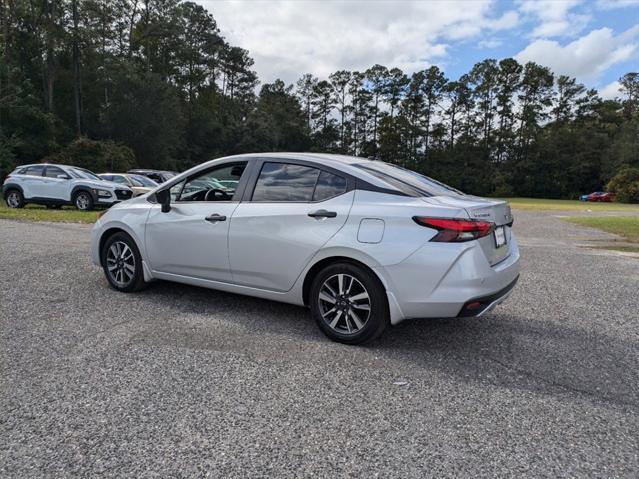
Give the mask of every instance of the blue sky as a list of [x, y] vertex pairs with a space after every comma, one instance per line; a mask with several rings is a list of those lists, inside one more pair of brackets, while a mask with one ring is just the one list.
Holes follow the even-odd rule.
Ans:
[[436, 64], [452, 79], [470, 70], [473, 64], [486, 58], [514, 57], [522, 62], [534, 61], [550, 67], [554, 72], [573, 76], [588, 86], [597, 88], [606, 98], [614, 97], [618, 89], [617, 79], [627, 71], [639, 71], [639, 0], [518, 0], [514, 1], [484, 0], [394, 1], [337, 0], [196, 0], [213, 13], [223, 34], [230, 43], [249, 49], [261, 81], [269, 82], [279, 77], [290, 84], [306, 71], [321, 77], [339, 69], [362, 70], [376, 63], [391, 67], [398, 66], [408, 73]]

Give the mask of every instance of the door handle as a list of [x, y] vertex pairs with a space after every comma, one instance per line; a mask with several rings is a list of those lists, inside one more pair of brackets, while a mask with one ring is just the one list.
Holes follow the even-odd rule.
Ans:
[[333, 218], [337, 216], [337, 213], [333, 211], [329, 211], [322, 209], [316, 211], [308, 213], [309, 218], [310, 217], [317, 218]]
[[217, 222], [222, 221], [226, 221], [226, 216], [217, 214], [212, 214], [204, 218], [206, 221], [214, 223]]

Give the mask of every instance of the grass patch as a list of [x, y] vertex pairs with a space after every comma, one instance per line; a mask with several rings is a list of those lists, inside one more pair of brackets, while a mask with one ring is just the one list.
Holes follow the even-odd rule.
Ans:
[[616, 234], [621, 236], [629, 242], [635, 242], [639, 243], [639, 216], [601, 216], [599, 217], [574, 217], [564, 218], [570, 222], [582, 226], [597, 228], [607, 232]]
[[537, 198], [505, 198], [513, 208], [528, 210], [553, 210], [576, 211], [585, 211], [589, 210], [596, 211], [626, 211], [631, 210], [639, 211], [639, 205], [635, 205], [619, 203], [603, 203], [585, 202], [574, 200], [541, 199]]
[[528, 210], [546, 210], [569, 211], [581, 211], [586, 212], [590, 209], [592, 212], [603, 211], [639, 211], [639, 205], [635, 205], [619, 203], [603, 203], [583, 202], [575, 200], [560, 200], [548, 199], [526, 198], [505, 198], [510, 204], [513, 209]]
[[3, 201], [0, 205], [0, 219], [8, 219], [30, 221], [61, 222], [72, 223], [80, 223], [93, 224], [97, 219], [98, 211], [90, 211], [88, 212], [80, 211], [72, 207], [64, 207], [61, 209], [48, 209], [44, 206], [38, 205], [28, 205], [23, 208], [16, 209], [7, 207]]

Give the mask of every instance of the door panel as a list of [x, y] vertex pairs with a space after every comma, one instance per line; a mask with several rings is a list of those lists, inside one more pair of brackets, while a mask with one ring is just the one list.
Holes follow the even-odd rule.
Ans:
[[[172, 204], [170, 212], [162, 213], [159, 205], [153, 206], [148, 218], [145, 233], [145, 241], [147, 254], [152, 270], [162, 272], [219, 281], [231, 281], [228, 253], [228, 241], [229, 219], [239, 204], [235, 202], [178, 202]], [[207, 217], [216, 214], [227, 218], [223, 221], [207, 221]]]
[[70, 201], [68, 184], [70, 180], [66, 180], [62, 179], [54, 178], [43, 177], [43, 182], [41, 190], [41, 196], [48, 199], [65, 200]]
[[63, 200], [70, 201], [70, 179], [66, 179], [58, 178], [58, 175], [67, 175], [62, 169], [55, 166], [46, 166], [42, 180], [41, 196], [48, 199]]
[[[201, 171], [186, 179], [170, 186], [171, 210], [162, 214], [160, 205], [154, 206], [148, 218], [145, 233], [145, 242], [150, 263], [153, 270], [203, 279], [227, 282], [231, 280], [228, 253], [228, 235], [230, 219], [238, 204], [237, 197], [242, 196], [236, 190], [242, 179], [247, 166], [247, 162], [229, 162]], [[222, 180], [232, 183], [232, 187], [226, 187], [219, 184]]]
[[[345, 223], [354, 198], [354, 192], [350, 191], [337, 197], [321, 202], [298, 203], [246, 202], [240, 204], [233, 214], [230, 225], [229, 236], [229, 252], [233, 281], [240, 284], [277, 291], [288, 291], [304, 268], [316, 253]], [[309, 214], [319, 210], [336, 213], [334, 217], [326, 216], [309, 217]]]
[[44, 165], [35, 165], [27, 168], [25, 176], [22, 176], [23, 180], [21, 184], [25, 198], [38, 198], [44, 196], [44, 179], [42, 175], [44, 171]]

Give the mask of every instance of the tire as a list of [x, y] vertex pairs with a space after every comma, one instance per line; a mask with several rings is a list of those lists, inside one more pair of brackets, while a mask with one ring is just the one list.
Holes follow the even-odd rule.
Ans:
[[23, 195], [21, 191], [17, 189], [12, 189], [6, 192], [5, 199], [6, 203], [9, 208], [22, 208], [26, 205]]
[[148, 283], [144, 282], [144, 277], [142, 263], [142, 259], [134, 240], [126, 233], [119, 232], [112, 235], [105, 241], [101, 251], [101, 261], [105, 275], [111, 287], [121, 292], [132, 292], [142, 290]]
[[[389, 323], [389, 311], [385, 289], [377, 277], [367, 269], [354, 263], [342, 262], [329, 265], [320, 271], [314, 279], [311, 287], [309, 299], [312, 314], [320, 329], [332, 340], [341, 343], [355, 345], [372, 341], [381, 335]], [[340, 295], [340, 280], [343, 287]]]
[[85, 191], [79, 191], [74, 197], [73, 203], [78, 210], [85, 211], [91, 211], [94, 207], [94, 203], [93, 198], [89, 192]]

